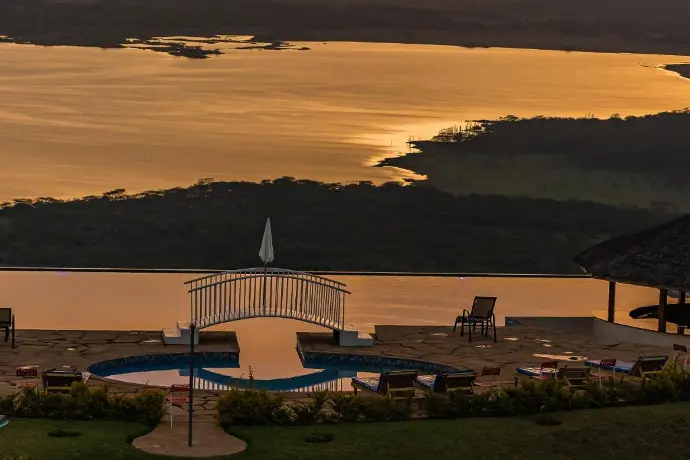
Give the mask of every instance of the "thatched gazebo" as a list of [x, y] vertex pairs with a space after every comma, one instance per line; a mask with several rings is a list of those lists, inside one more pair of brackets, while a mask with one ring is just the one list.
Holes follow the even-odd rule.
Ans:
[[615, 302], [615, 288], [617, 282], [651, 287], [660, 289], [658, 317], [659, 322], [658, 331], [666, 332], [666, 307], [668, 303], [668, 290], [675, 290], [679, 292], [679, 304], [686, 304], [686, 292], [690, 291], [690, 214], [670, 222], [636, 233], [622, 236], [597, 244], [581, 254], [574, 259], [584, 270], [595, 278], [609, 281], [608, 321], [614, 322]]

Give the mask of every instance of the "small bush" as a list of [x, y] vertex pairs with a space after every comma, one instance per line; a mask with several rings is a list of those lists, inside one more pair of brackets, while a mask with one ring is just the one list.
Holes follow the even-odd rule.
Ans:
[[363, 403], [363, 399], [357, 396], [348, 394], [335, 394], [331, 399], [332, 419], [339, 422], [356, 422], [364, 419]]
[[295, 423], [303, 425], [318, 423], [327, 420], [323, 411], [324, 410], [330, 398], [330, 393], [326, 391], [314, 393], [310, 402], [305, 403], [301, 403], [292, 407], [295, 414]]
[[537, 416], [535, 420], [535, 424], [542, 426], [558, 426], [562, 425], [562, 421], [559, 420], [549, 415], [542, 414], [538, 416]]
[[58, 429], [48, 432], [48, 436], [52, 437], [61, 438], [69, 438], [81, 436], [82, 433], [77, 431], [71, 431], [63, 430], [62, 428], [58, 428]]
[[218, 399], [217, 410], [220, 424], [224, 427], [235, 425], [287, 425], [293, 423], [293, 418], [290, 409], [284, 405], [284, 396], [275, 393], [271, 393], [261, 390], [232, 390]]
[[360, 406], [362, 410], [362, 418], [366, 421], [376, 422], [393, 421], [400, 421], [409, 420], [411, 413], [411, 398], [404, 400], [396, 400], [391, 397], [381, 396], [377, 396], [361, 400]]
[[332, 434], [328, 433], [313, 433], [308, 435], [304, 438], [305, 442], [312, 443], [327, 443], [332, 442], [334, 438]]

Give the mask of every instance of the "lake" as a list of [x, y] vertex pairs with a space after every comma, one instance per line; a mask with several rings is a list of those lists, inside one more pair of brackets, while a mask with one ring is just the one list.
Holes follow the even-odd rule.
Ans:
[[469, 119], [493, 118], [509, 114], [579, 116], [637, 115], [690, 106], [690, 82], [657, 66], [690, 61], [688, 57], [498, 49], [470, 49], [450, 46], [350, 43], [295, 43], [309, 51], [227, 50], [226, 54], [206, 60], [191, 60], [154, 52], [132, 49], [105, 50], [89, 48], [0, 44], [0, 131], [3, 141], [0, 147], [0, 200], [37, 196], [76, 197], [124, 187], [130, 192], [187, 185], [204, 176], [222, 180], [257, 180], [287, 176], [327, 181], [396, 180], [412, 174], [391, 168], [371, 168], [380, 159], [405, 150], [408, 138], [429, 138], [442, 128]]

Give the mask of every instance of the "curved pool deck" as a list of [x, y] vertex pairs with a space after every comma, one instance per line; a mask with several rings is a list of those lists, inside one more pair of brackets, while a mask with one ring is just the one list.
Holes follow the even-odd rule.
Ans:
[[[598, 341], [592, 336], [571, 332], [547, 330], [529, 326], [499, 327], [497, 343], [474, 334], [472, 343], [449, 327], [429, 326], [376, 326], [376, 340], [373, 347], [340, 347], [335, 344], [331, 333], [297, 333], [301, 352], [311, 358], [322, 358], [332, 360], [348, 360], [347, 356], [354, 355], [365, 357], [372, 362], [386, 363], [396, 359], [421, 361], [457, 368], [472, 368], [479, 371], [485, 364], [501, 366], [505, 377], [512, 377], [516, 367], [533, 365], [542, 359], [534, 355], [549, 353], [558, 355], [568, 353], [594, 358], [613, 357], [623, 360], [629, 360], [645, 354], [672, 354], [668, 348], [623, 343], [613, 340]], [[16, 336], [16, 349], [11, 349], [10, 343], [0, 342], [0, 393], [11, 392], [17, 366], [34, 364], [46, 369], [68, 365], [84, 371], [97, 362], [134, 356], [185, 353], [187, 349], [185, 345], [165, 346], [160, 341], [160, 331], [70, 331], [18, 330]], [[214, 390], [200, 390], [195, 393], [196, 416], [213, 415], [216, 399], [221, 392]], [[92, 384], [107, 383], [113, 393], [135, 393], [145, 386], [94, 376], [88, 381]], [[226, 334], [224, 342], [201, 343], [196, 349], [200, 352], [239, 352], [239, 346], [231, 344], [235, 334]], [[304, 394], [290, 393], [289, 398], [303, 398]]]

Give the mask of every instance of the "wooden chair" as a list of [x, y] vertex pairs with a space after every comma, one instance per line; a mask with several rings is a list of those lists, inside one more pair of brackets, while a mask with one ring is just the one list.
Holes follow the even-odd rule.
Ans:
[[590, 378], [591, 368], [586, 366], [578, 366], [570, 367], [566, 366], [559, 369], [557, 373], [557, 379], [564, 381], [569, 388], [574, 389], [580, 389], [588, 387], [590, 383]]
[[493, 335], [494, 343], [496, 343], [496, 330], [494, 309], [498, 297], [489, 297], [475, 296], [471, 310], [463, 310], [462, 315], [457, 317], [454, 324], [453, 331], [457, 330], [456, 329], [459, 322], [461, 326], [461, 336], [463, 336], [465, 326], [468, 326], [469, 341], [472, 342], [472, 331], [476, 330], [476, 326], [480, 324], [482, 336], [488, 337], [489, 328], [493, 326]]
[[43, 372], [41, 375], [44, 390], [48, 393], [51, 392], [69, 392], [73, 383], [83, 381], [83, 374], [75, 370], [56, 369], [52, 369]]
[[39, 370], [38, 366], [34, 365], [28, 365], [16, 368], [16, 391], [19, 392], [29, 389], [36, 389], [40, 387]]
[[401, 371], [393, 371], [381, 374], [379, 377], [354, 377], [352, 380], [352, 386], [356, 395], [360, 391], [372, 393], [395, 398], [406, 398], [415, 394], [415, 383], [419, 375], [419, 371], [413, 371], [403, 370]]
[[[600, 389], [603, 385], [603, 380], [609, 380], [615, 381], [617, 359], [602, 359], [599, 363], [599, 367], [595, 368], [594, 372], [590, 372], [590, 377], [597, 379], [599, 384]], [[610, 369], [611, 373], [606, 372], [605, 369]]]
[[475, 380], [474, 386], [481, 388], [495, 388], [500, 390], [503, 385], [513, 385], [515, 382], [500, 381], [501, 369], [500, 367], [486, 366], [482, 369], [480, 376], [481, 380]]
[[434, 376], [421, 376], [417, 377], [416, 383], [428, 392], [441, 393], [448, 393], [457, 392], [468, 395], [474, 394], [474, 383], [478, 374], [471, 372], [459, 372], [457, 373], [441, 373]]
[[668, 356], [651, 356], [647, 357], [641, 357], [633, 363], [633, 365], [628, 375], [642, 379], [642, 385], [644, 386], [647, 380], [658, 377], [661, 373], [668, 360]]
[[173, 425], [173, 407], [178, 407], [188, 412], [190, 386], [187, 384], [174, 384], [169, 389], [166, 399], [166, 405], [169, 412], [171, 429]]

